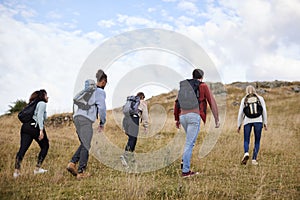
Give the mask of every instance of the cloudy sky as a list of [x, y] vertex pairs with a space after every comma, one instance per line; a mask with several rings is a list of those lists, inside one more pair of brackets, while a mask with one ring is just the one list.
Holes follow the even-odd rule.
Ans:
[[[211, 59], [216, 67], [223, 83], [228, 83], [236, 81], [269, 81], [276, 80], [299, 81], [300, 67], [300, 0], [231, 0], [225, 1], [203, 0], [156, 0], [146, 1], [136, 0], [120, 1], [89, 0], [85, 1], [73, 0], [59, 0], [55, 1], [45, 0], [0, 0], [0, 86], [0, 115], [5, 113], [17, 99], [28, 100], [30, 94], [35, 90], [45, 88], [50, 96], [48, 107], [49, 114], [72, 111], [72, 98], [74, 94], [74, 86], [79, 72], [88, 56], [100, 45], [111, 38], [129, 31], [147, 28], [155, 28], [177, 32], [189, 38], [201, 46]], [[111, 106], [112, 96], [116, 80], [110, 79], [107, 88], [107, 105]], [[117, 70], [109, 70], [108, 76], [112, 77]], [[143, 63], [144, 66], [152, 63]]]

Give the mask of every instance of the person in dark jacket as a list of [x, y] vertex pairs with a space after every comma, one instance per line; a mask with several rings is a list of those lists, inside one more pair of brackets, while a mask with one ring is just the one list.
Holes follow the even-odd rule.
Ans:
[[190, 170], [190, 162], [193, 148], [200, 130], [200, 124], [201, 118], [204, 123], [206, 122], [207, 104], [208, 103], [210, 107], [215, 120], [215, 127], [219, 129], [220, 123], [219, 124], [218, 108], [215, 99], [211, 91], [207, 85], [203, 81], [202, 83], [204, 72], [200, 69], [194, 69], [192, 75], [193, 79], [197, 79], [200, 82], [199, 87], [200, 94], [198, 99], [199, 107], [192, 109], [187, 110], [180, 108], [180, 104], [178, 103], [178, 99], [176, 99], [174, 107], [174, 115], [176, 123], [176, 127], [178, 128], [182, 125], [186, 133], [186, 140], [183, 154], [182, 159], [182, 177], [187, 177], [192, 176], [198, 174], [198, 172], [194, 172]]

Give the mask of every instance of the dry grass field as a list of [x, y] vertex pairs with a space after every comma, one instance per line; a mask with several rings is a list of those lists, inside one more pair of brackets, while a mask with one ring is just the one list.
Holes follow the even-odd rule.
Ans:
[[[56, 127], [47, 127], [47, 133], [50, 140], [50, 147], [48, 155], [42, 167], [49, 170], [47, 174], [37, 175], [32, 175], [39, 149], [37, 144], [33, 142], [26, 155], [22, 164], [22, 176], [16, 179], [13, 178], [14, 164], [15, 155], [19, 147], [19, 130], [21, 125], [15, 114], [0, 117], [0, 199], [115, 199], [236, 199], [300, 199], [300, 168], [299, 164], [300, 154], [300, 94], [293, 91], [290, 86], [267, 89], [264, 95], [268, 111], [268, 131], [263, 131], [258, 159], [259, 165], [254, 167], [249, 163], [245, 166], [240, 165], [240, 161], [243, 155], [243, 135], [236, 132], [236, 124], [238, 107], [233, 104], [240, 101], [244, 94], [244, 90], [227, 84], [226, 109], [226, 114], [222, 123], [221, 133], [216, 144], [210, 153], [204, 157], [199, 157], [199, 151], [205, 137], [210, 132], [209, 121], [205, 126], [201, 121], [201, 130], [193, 154], [191, 165], [192, 169], [200, 172], [199, 176], [183, 179], [180, 175], [180, 156], [173, 161], [168, 161], [167, 166], [161, 168], [140, 173], [133, 173], [138, 171], [121, 171], [118, 164], [114, 167], [105, 164], [96, 156], [90, 156], [88, 170], [93, 176], [79, 181], [66, 171], [66, 165], [79, 144], [73, 125]], [[163, 94], [149, 100], [148, 106], [159, 105], [150, 112], [152, 125], [147, 137], [142, 132], [137, 144], [136, 153], [142, 153], [153, 152], [169, 144], [178, 132], [174, 125], [172, 110], [174, 99], [170, 98], [170, 94]], [[127, 138], [119, 127], [118, 122], [109, 110], [104, 136], [96, 135], [92, 145], [101, 145], [101, 138], [106, 138], [115, 149], [123, 149]], [[181, 134], [175, 150], [180, 150], [174, 154], [180, 154], [182, 141], [185, 135]], [[158, 129], [152, 124], [159, 123], [164, 125]], [[109, 157], [110, 148], [102, 153]], [[253, 135], [252, 133], [250, 150], [253, 148]], [[164, 108], [165, 113], [157, 113], [162, 110], [156, 108]], [[154, 115], [162, 116], [161, 120]], [[142, 160], [142, 158], [137, 157], [137, 161]]]

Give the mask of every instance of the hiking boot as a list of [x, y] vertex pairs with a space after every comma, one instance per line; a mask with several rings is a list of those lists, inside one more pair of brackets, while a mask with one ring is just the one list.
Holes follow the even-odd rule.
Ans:
[[121, 155], [120, 158], [122, 164], [124, 168], [127, 168], [125, 169], [129, 168], [129, 165], [128, 165], [126, 157], [123, 155]]
[[244, 155], [244, 156], [241, 162], [242, 165], [246, 165], [249, 158], [249, 154], [247, 151]]
[[84, 172], [80, 173], [78, 173], [76, 177], [78, 177], [76, 178], [80, 180], [81, 179], [87, 178], [91, 176], [90, 173]]
[[182, 177], [185, 178], [194, 176], [199, 174], [199, 172], [194, 172], [190, 171], [185, 173], [183, 171], [182, 173]]
[[256, 160], [252, 160], [252, 165], [258, 165], [258, 162]]
[[34, 169], [34, 174], [42, 174], [47, 172], [49, 170], [46, 170], [42, 168], [38, 168]]
[[72, 162], [69, 162], [66, 169], [74, 176], [77, 176], [78, 173], [76, 168], [76, 164]]

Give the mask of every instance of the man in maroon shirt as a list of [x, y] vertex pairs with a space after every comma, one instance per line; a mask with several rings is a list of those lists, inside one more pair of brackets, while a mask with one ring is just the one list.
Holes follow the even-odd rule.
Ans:
[[192, 74], [193, 75], [193, 79], [197, 79], [200, 83], [199, 84], [199, 95], [197, 96], [199, 104], [196, 108], [190, 109], [185, 109], [180, 106], [178, 99], [176, 99], [174, 109], [174, 114], [176, 122], [176, 127], [180, 129], [180, 124], [182, 125], [186, 133], [186, 139], [185, 146], [182, 158], [183, 165], [182, 166], [182, 177], [187, 177], [192, 176], [198, 174], [198, 172], [192, 172], [190, 169], [190, 162], [193, 148], [200, 130], [200, 124], [201, 118], [204, 123], [206, 122], [207, 101], [208, 102], [215, 120], [215, 127], [218, 128], [220, 127], [218, 112], [218, 108], [214, 97], [208, 86], [202, 82], [204, 73], [201, 69], [195, 69]]

